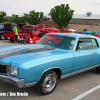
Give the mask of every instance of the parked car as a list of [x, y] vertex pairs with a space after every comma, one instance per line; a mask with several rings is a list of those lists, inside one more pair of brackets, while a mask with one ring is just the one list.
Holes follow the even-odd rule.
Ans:
[[[100, 73], [100, 40], [98, 37], [87, 35], [81, 34], [67, 33], [69, 34], [63, 33], [49, 33], [44, 36], [43, 36], [41, 40], [39, 40], [36, 44], [26, 45], [22, 45], [8, 46], [0, 47], [0, 81], [4, 81], [4, 82], [12, 84], [20, 88], [32, 86], [36, 86], [36, 88], [39, 92], [43, 94], [47, 94], [52, 93], [55, 88], [56, 88], [58, 80], [65, 78], [69, 76], [83, 72], [89, 70], [93, 68], [96, 68], [96, 72], [99, 73]], [[52, 40], [52, 42], [47, 42], [50, 40]]]
[[[23, 25], [22, 29], [19, 33], [18, 31], [18, 34], [20, 38], [26, 37], [29, 33], [31, 37], [31, 38], [38, 34], [39, 33], [38, 26], [36, 25]], [[11, 41], [9, 42], [14, 42], [15, 38], [15, 34], [14, 29], [15, 26], [13, 24], [13, 30], [12, 31], [8, 30], [10, 31], [5, 31], [4, 36], [6, 38], [11, 38], [9, 40]], [[8, 29], [10, 26], [10, 22], [9, 24], [8, 22], [9, 26], [9, 27], [7, 27]], [[11, 24], [12, 26], [12, 23]]]
[[50, 33], [47, 31], [40, 31], [39, 34], [35, 35], [32, 39], [33, 42], [35, 43], [39, 41], [45, 34]]
[[3, 29], [4, 28], [4, 24], [2, 23], [0, 23], [0, 29]]
[[95, 36], [99, 38], [100, 38], [100, 33], [97, 33], [93, 36]]
[[2, 34], [2, 38], [5, 39], [10, 39], [10, 36], [15, 37], [13, 33], [15, 25], [16, 26], [18, 25], [15, 23], [4, 23], [4, 28], [3, 29], [4, 33]]
[[44, 28], [41, 30], [46, 31], [50, 33], [54, 33], [55, 32], [60, 33], [60, 30], [55, 28]]
[[0, 39], [4, 39], [4, 32], [3, 27], [4, 29], [4, 24], [2, 23], [0, 23]]
[[63, 33], [70, 33], [70, 31], [66, 29], [61, 29], [60, 32]]
[[39, 34], [35, 35], [32, 39], [34, 43], [35, 43], [41, 39], [44, 35], [48, 33], [52, 33], [56, 32], [59, 33], [61, 31], [59, 29], [53, 28], [42, 28], [44, 29], [40, 30]]
[[10, 42], [14, 42], [15, 38], [15, 34], [14, 30], [15, 24], [18, 28], [18, 34], [20, 38], [27, 37], [27, 36], [29, 33], [31, 38], [32, 38], [38, 34], [39, 34], [40, 30], [42, 30], [42, 29], [45, 25], [44, 24], [30, 25], [18, 24], [18, 25], [15, 23], [5, 23], [4, 27], [5, 31], [4, 34], [4, 38], [9, 38]]

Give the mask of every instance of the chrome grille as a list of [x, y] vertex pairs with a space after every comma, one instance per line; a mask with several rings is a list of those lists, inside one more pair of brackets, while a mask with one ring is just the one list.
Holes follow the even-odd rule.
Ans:
[[10, 70], [10, 65], [5, 64], [1, 64], [0, 62], [0, 73], [8, 73]]

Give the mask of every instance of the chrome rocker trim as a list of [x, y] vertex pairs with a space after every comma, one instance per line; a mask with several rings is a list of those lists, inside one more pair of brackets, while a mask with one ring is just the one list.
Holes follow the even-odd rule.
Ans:
[[100, 65], [96, 65], [98, 66], [95, 66], [88, 68], [75, 72], [72, 73], [67, 75], [61, 76], [61, 79], [63, 79], [70, 76], [83, 72], [85, 72], [86, 71], [97, 67], [100, 66]]
[[10, 77], [2, 75], [0, 75], [0, 81], [1, 81], [15, 85], [16, 87], [23, 88], [24, 86], [24, 79], [19, 79], [15, 77], [10, 76]]

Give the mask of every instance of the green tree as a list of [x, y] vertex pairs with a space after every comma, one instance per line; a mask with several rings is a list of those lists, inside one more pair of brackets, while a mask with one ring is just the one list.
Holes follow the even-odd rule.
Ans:
[[64, 4], [60, 4], [62, 5], [58, 5], [51, 9], [50, 14], [52, 18], [52, 19], [59, 27], [61, 29], [68, 26], [68, 24], [71, 20], [74, 12], [74, 10], [70, 9], [69, 4], [64, 5], [66, 4]]
[[2, 11], [0, 11], [0, 23], [2, 23], [6, 21], [5, 15], [6, 17], [6, 12]]
[[10, 19], [6, 20], [13, 23], [18, 23], [16, 24], [21, 23], [25, 22], [26, 21], [22, 19], [24, 18], [19, 17], [18, 15], [12, 14], [12, 18], [11, 16]]
[[23, 18], [25, 19], [25, 22], [26, 20], [29, 24], [36, 25], [42, 22], [46, 17], [43, 16], [43, 12], [35, 12], [35, 10], [33, 10], [28, 13], [30, 14], [25, 14]]

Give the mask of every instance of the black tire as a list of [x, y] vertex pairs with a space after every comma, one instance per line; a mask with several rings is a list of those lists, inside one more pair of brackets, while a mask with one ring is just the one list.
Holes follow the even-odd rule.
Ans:
[[98, 67], [96, 67], [96, 72], [100, 74], [100, 66]]
[[55, 71], [53, 70], [48, 70], [50, 71], [45, 72], [38, 83], [37, 82], [36, 88], [39, 93], [46, 95], [52, 93], [56, 87], [58, 79], [58, 77]]
[[9, 38], [10, 42], [14, 42], [14, 39], [10, 38], [10, 40]]
[[4, 38], [4, 34], [1, 34], [0, 37], [1, 41], [2, 40], [6, 39]]
[[5, 39], [6, 40], [8, 40], [6, 36]]

